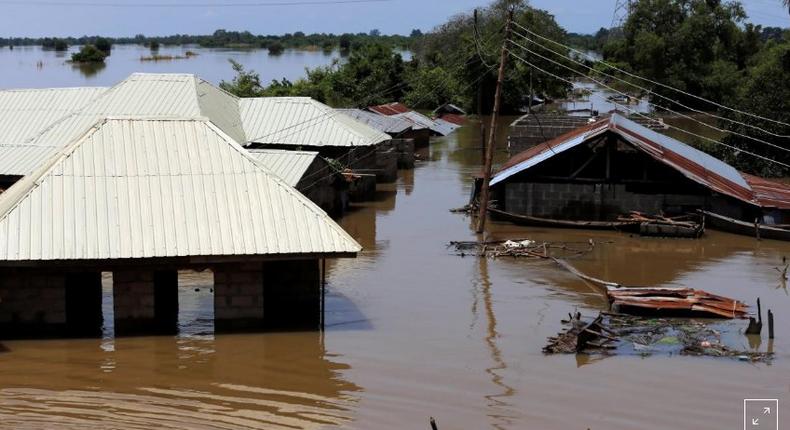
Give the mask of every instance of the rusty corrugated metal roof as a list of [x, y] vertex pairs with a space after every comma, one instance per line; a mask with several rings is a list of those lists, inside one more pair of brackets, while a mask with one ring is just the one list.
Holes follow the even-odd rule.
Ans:
[[675, 169], [688, 178], [719, 193], [730, 196], [757, 206], [790, 209], [790, 186], [744, 174], [728, 164], [718, 159], [670, 137], [658, 133], [621, 116], [615, 114], [609, 117], [579, 128], [516, 155], [503, 164], [492, 179], [491, 186], [495, 185], [513, 175], [530, 168], [560, 153], [577, 146], [596, 136], [606, 132], [614, 132], [637, 148], [659, 161]]
[[370, 106], [368, 109], [375, 112], [379, 113], [383, 115], [395, 115], [405, 113], [413, 110], [401, 103], [395, 102], [393, 103], [374, 106]]

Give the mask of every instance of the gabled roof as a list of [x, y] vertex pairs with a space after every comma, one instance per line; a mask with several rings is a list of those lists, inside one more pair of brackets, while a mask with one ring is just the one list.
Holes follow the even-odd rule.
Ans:
[[118, 119], [101, 120], [0, 196], [0, 262], [40, 261], [113, 260], [172, 257], [210, 257], [300, 254], [348, 255], [360, 251], [361, 247], [319, 208], [268, 170], [215, 124], [204, 119]]
[[[250, 155], [261, 163], [291, 186], [296, 187], [304, 176], [312, 164], [319, 158], [319, 152], [266, 149], [249, 149]], [[322, 173], [324, 176], [331, 173], [330, 170]]]
[[657, 160], [671, 167], [690, 179], [714, 191], [758, 206], [790, 209], [790, 186], [773, 181], [744, 174], [722, 161], [679, 141], [649, 129], [617, 114], [611, 116], [581, 127], [516, 155], [503, 164], [491, 180], [491, 187], [544, 161], [584, 143], [593, 138], [608, 132], [614, 133], [640, 150]]
[[319, 147], [340, 147], [371, 146], [389, 140], [390, 136], [333, 109], [308, 97], [264, 97], [240, 99], [242, 123], [249, 143]]
[[411, 109], [405, 105], [396, 102], [394, 103], [368, 107], [368, 110], [380, 114], [402, 119], [412, 123], [415, 130], [429, 129], [433, 132], [441, 136], [445, 136], [450, 134], [456, 130], [459, 126], [446, 121], [436, 121], [418, 112]]
[[0, 135], [0, 174], [11, 175], [25, 175], [31, 172], [57, 149], [84, 133], [98, 121], [107, 117], [166, 118], [207, 118], [239, 143], [245, 140], [239, 112], [238, 99], [192, 74], [157, 74], [135, 73], [81, 106], [50, 122], [33, 136], [28, 136], [23, 140], [9, 141], [8, 137]]
[[388, 116], [373, 112], [367, 111], [360, 109], [335, 109], [339, 112], [349, 116], [375, 129], [385, 133], [398, 135], [411, 129], [414, 125], [410, 121], [392, 116]]

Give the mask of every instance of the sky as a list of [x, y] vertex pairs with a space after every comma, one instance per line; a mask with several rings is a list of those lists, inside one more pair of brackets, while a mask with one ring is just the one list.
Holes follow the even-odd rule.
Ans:
[[[310, 0], [0, 0], [0, 36], [59, 36], [101, 35], [114, 36], [189, 34], [208, 34], [217, 29], [246, 30], [256, 34], [281, 34], [298, 31], [322, 33], [367, 32], [375, 28], [386, 34], [407, 34], [414, 28], [426, 31], [444, 22], [453, 15], [487, 5], [490, 0], [373, 0], [367, 3], [342, 3], [326, 5], [270, 5], [274, 3], [292, 3]], [[550, 11], [565, 29], [571, 32], [592, 33], [601, 27], [610, 27], [616, 0], [530, 0], [533, 6]], [[744, 5], [753, 22], [767, 26], [790, 26], [790, 15], [781, 5], [781, 0], [744, 0]], [[269, 6], [228, 6], [234, 4], [270, 4]], [[131, 4], [137, 7], [119, 7]], [[169, 7], [153, 7], [165, 4]], [[329, 0], [311, 0], [317, 2]]]

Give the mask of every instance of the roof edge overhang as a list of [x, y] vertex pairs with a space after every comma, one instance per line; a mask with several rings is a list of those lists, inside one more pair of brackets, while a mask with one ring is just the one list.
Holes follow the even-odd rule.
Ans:
[[306, 253], [284, 254], [242, 255], [229, 255], [225, 256], [219, 255], [167, 257], [132, 258], [112, 259], [102, 259], [82, 260], [78, 259], [44, 260], [0, 260], [0, 268], [60, 268], [64, 267], [73, 268], [87, 267], [106, 268], [136, 266], [187, 266], [232, 263], [280, 261], [357, 258], [359, 252]]

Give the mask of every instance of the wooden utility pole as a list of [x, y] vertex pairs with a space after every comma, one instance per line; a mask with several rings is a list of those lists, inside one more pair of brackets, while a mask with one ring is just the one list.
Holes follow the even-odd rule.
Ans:
[[490, 196], [489, 185], [492, 172], [492, 167], [499, 112], [501, 101], [501, 95], [508, 52], [508, 45], [511, 29], [511, 24], [513, 17], [513, 11], [511, 10], [508, 15], [505, 30], [505, 36], [503, 42], [497, 82], [495, 93], [494, 103], [489, 131], [489, 137], [486, 149], [486, 153], [484, 167], [484, 175], [481, 190], [481, 195], [477, 228], [477, 233], [483, 233], [485, 226]]

